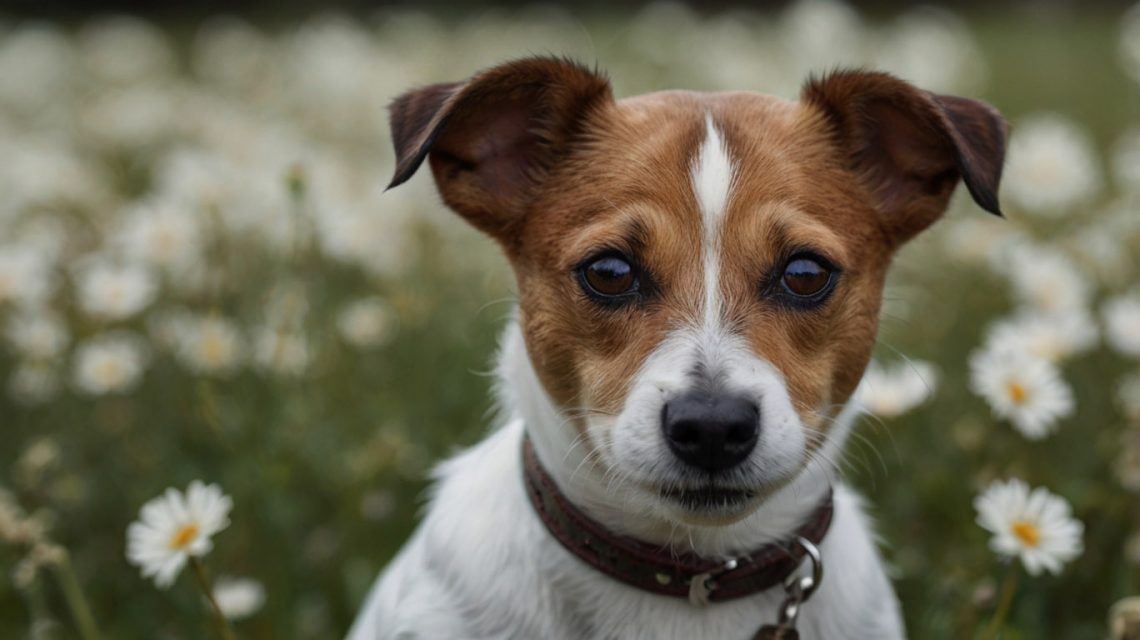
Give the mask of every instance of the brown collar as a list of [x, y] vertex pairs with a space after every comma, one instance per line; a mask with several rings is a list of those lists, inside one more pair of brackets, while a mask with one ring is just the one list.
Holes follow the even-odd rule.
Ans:
[[[588, 564], [617, 580], [649, 592], [688, 599], [695, 603], [726, 601], [759, 593], [782, 583], [799, 567], [805, 553], [801, 546], [793, 543], [767, 545], [732, 560], [702, 558], [693, 554], [675, 554], [666, 549], [611, 532], [576, 508], [559, 490], [538, 460], [529, 438], [524, 437], [522, 451], [525, 486], [532, 505], [551, 534], [569, 551]], [[829, 529], [833, 512], [832, 496], [830, 490], [823, 502], [790, 539], [801, 537], [818, 546]]]

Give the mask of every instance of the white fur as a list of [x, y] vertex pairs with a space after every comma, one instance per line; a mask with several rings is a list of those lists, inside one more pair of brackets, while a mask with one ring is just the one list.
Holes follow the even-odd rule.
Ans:
[[[350, 640], [501, 638], [557, 640], [598, 639], [749, 638], [761, 625], [773, 622], [783, 594], [780, 588], [737, 600], [698, 608], [684, 600], [650, 594], [621, 584], [578, 560], [549, 535], [526, 498], [521, 480], [520, 445], [524, 431], [530, 433], [540, 460], [569, 497], [608, 527], [633, 531], [646, 528], [644, 537], [671, 540], [677, 547], [708, 555], [749, 548], [789, 536], [834, 480], [831, 466], [821, 461], [838, 455], [855, 413], [849, 410], [840, 415], [821, 451], [794, 479], [765, 500], [752, 515], [724, 527], [676, 527], [673, 532], [638, 524], [639, 514], [623, 509], [625, 485], [586, 461], [572, 429], [537, 381], [516, 323], [507, 328], [500, 357], [501, 399], [508, 421], [481, 443], [438, 467], [436, 492], [424, 523], [376, 583], [349, 635]], [[896, 600], [878, 557], [857, 496], [840, 484], [835, 487], [835, 520], [821, 546], [826, 574], [819, 592], [804, 606], [798, 627], [804, 640], [891, 639], [904, 637]]]
[[705, 125], [705, 137], [699, 148], [697, 157], [691, 172], [691, 181], [702, 219], [702, 242], [705, 294], [704, 301], [704, 320], [706, 325], [720, 325], [721, 302], [719, 291], [719, 278], [720, 238], [730, 196], [735, 171], [720, 134], [710, 114], [706, 114]]

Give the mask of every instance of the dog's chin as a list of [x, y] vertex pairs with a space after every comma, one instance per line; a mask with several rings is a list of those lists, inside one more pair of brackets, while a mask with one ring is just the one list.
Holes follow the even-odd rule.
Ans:
[[674, 519], [683, 524], [694, 526], [726, 526], [737, 522], [752, 514], [764, 500], [759, 490], [746, 489], [707, 487], [696, 487], [681, 489], [674, 488], [660, 491], [659, 496]]
[[794, 479], [794, 473], [746, 487], [724, 487], [711, 483], [678, 488], [674, 485], [658, 490], [657, 497], [674, 520], [682, 524], [693, 526], [724, 526], [733, 524], [750, 516], [771, 496]]

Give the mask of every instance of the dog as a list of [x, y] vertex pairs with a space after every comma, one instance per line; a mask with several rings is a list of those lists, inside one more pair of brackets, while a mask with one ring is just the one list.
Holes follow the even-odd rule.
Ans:
[[837, 479], [836, 464], [858, 411], [851, 399], [872, 353], [886, 273], [896, 249], [940, 218], [960, 180], [980, 207], [1001, 216], [997, 196], [1009, 129], [999, 112], [982, 102], [926, 92], [885, 73], [844, 69], [807, 80], [797, 102], [750, 92], [708, 93], [666, 91], [617, 100], [605, 75], [569, 60], [537, 56], [492, 67], [461, 83], [428, 85], [399, 96], [389, 109], [397, 162], [392, 187], [409, 179], [426, 158], [444, 203], [499, 244], [516, 274], [519, 305], [503, 337], [497, 365], [503, 424], [480, 443], [437, 467], [429, 510], [416, 533], [378, 579], [349, 635], [350, 640], [466, 638], [575, 639], [751, 638], [890, 639], [905, 636], [898, 603], [858, 496]]

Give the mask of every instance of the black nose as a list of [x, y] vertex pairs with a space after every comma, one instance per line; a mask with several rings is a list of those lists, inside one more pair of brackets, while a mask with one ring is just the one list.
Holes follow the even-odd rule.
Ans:
[[677, 457], [688, 464], [710, 472], [723, 471], [741, 463], [756, 446], [759, 428], [759, 411], [755, 404], [741, 397], [704, 392], [691, 392], [668, 401], [663, 408], [662, 425], [666, 442]]

